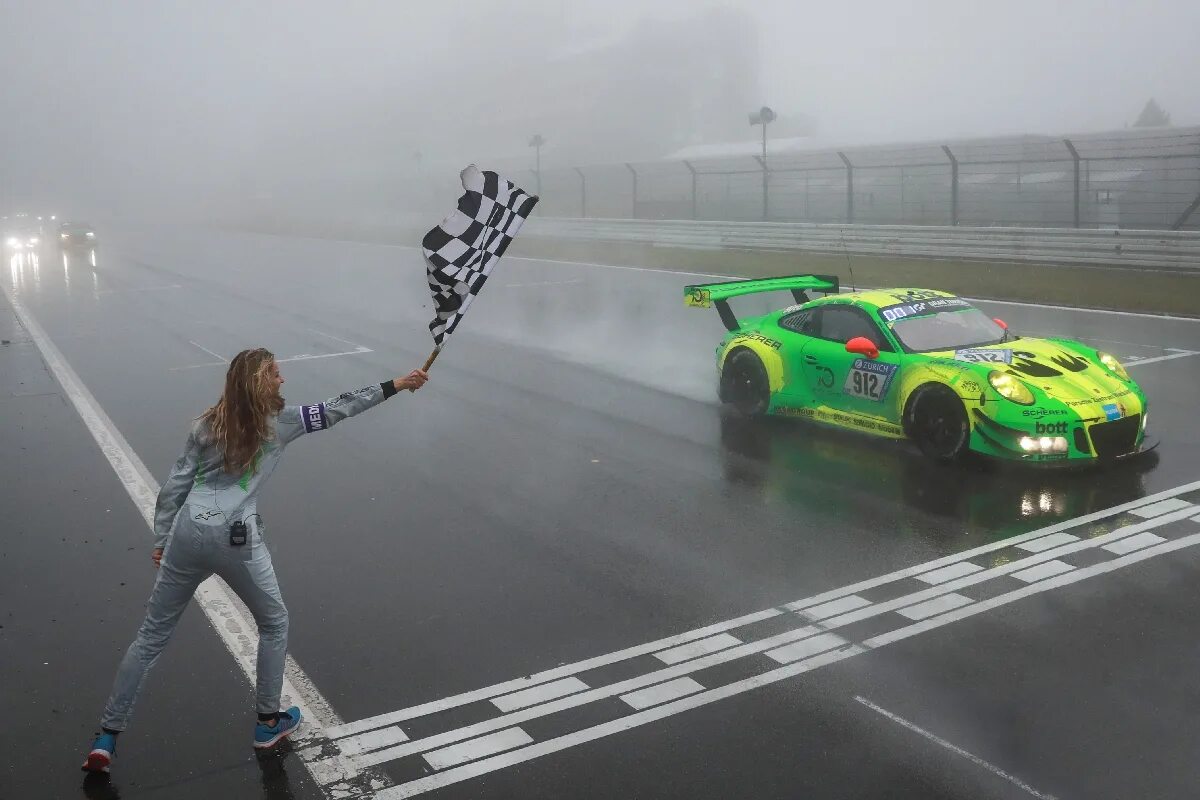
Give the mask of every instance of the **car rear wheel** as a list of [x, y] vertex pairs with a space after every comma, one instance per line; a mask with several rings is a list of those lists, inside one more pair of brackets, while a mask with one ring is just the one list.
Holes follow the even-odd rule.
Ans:
[[741, 415], [749, 417], [756, 417], [765, 414], [769, 406], [770, 398], [770, 390], [768, 377], [762, 361], [752, 351], [742, 349], [737, 351], [728, 358], [722, 371], [720, 396], [723, 400], [732, 404]]
[[926, 456], [940, 463], [951, 463], [957, 461], [967, 452], [970, 435], [970, 428], [966, 410], [960, 399], [947, 389], [939, 387], [927, 390], [918, 397], [910, 419], [909, 434]]

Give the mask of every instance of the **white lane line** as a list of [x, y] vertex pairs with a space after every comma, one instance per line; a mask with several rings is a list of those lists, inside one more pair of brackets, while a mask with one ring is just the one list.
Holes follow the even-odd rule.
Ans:
[[[355, 721], [331, 728], [329, 733], [332, 738], [338, 738], [428, 715], [570, 675], [661, 650], [778, 616], [784, 612], [779, 608], [771, 608], [655, 641], [553, 668], [524, 678], [519, 678], [445, 698]], [[825, 592], [787, 604], [781, 608], [793, 611], [806, 610], [822, 604], [964, 560], [1105, 519], [1174, 496], [1200, 490], [1200, 480], [1016, 536], [956, 553], [928, 562]], [[1130, 535], [1139, 531], [1125, 529], [1123, 535]], [[1120, 538], [1111, 534], [1104, 541]], [[866, 617], [878, 612], [867, 609]]]
[[353, 737], [337, 741], [337, 747], [340, 752], [346, 755], [354, 755], [395, 745], [408, 741], [408, 737], [400, 727], [393, 726], [375, 730]]
[[[943, 583], [984, 569], [983, 567], [968, 561], [964, 561], [915, 576], [915, 579], [931, 585]], [[1043, 539], [1054, 538], [1050, 536]]]
[[1090, 567], [1084, 568], [934, 617], [868, 640], [862, 644], [831, 651], [745, 679], [589, 728], [386, 789], [377, 793], [374, 800], [395, 800], [420, 794], [656, 721], [660, 719], [787, 679], [852, 657], [885, 645], [1045, 591], [1128, 566], [1150, 558], [1200, 544], [1200, 533]]
[[176, 284], [165, 285], [144, 287], [105, 289], [100, 289], [94, 290], [93, 294], [98, 295], [102, 295], [128, 293], [158, 291], [166, 290], [183, 289], [182, 285]]
[[1134, 312], [1105, 309], [1098, 309], [1015, 301], [1010, 301], [964, 297], [962, 298], [974, 302], [1021, 307], [1028, 307], [1051, 310], [1101, 314], [1186, 322], [1200, 322], [1200, 317], [1195, 317], [1143, 312]]
[[322, 331], [310, 328], [309, 330], [312, 332], [355, 348], [355, 352], [370, 352], [369, 348], [366, 348], [358, 343], [344, 339]]
[[1031, 568], [1012, 573], [1012, 577], [1027, 583], [1033, 583], [1068, 572], [1076, 568], [1070, 564], [1056, 559], [1041, 563]]
[[1129, 511], [1134, 515], [1145, 518], [1150, 518], [1183, 509], [1193, 507], [1193, 504], [1178, 498], [1170, 498], [1136, 509]]
[[[1180, 351], [1169, 355], [1131, 360], [1127, 362], [1127, 366], [1141, 366], [1147, 364], [1200, 355], [1200, 351]], [[1170, 350], [1175, 348], [1164, 348]]]
[[587, 684], [575, 677], [568, 677], [561, 680], [541, 685], [511, 694], [495, 698], [491, 702], [501, 711], [506, 713], [542, 703], [577, 692], [584, 691], [590, 688]]
[[815, 606], [804, 608], [802, 615], [812, 621], [816, 621], [858, 609], [870, 605], [871, 601], [857, 595], [851, 595]]
[[524, 283], [516, 283], [504, 284], [502, 288], [527, 288], [551, 286], [576, 285], [585, 283], [585, 279], [562, 280], [553, 280]]
[[765, 652], [766, 656], [782, 664], [790, 663], [822, 653], [849, 644], [844, 638], [831, 633], [825, 633], [801, 641]]
[[[151, 531], [159, 486], [138, 456], [36, 320], [7, 285], [0, 283], [8, 302], [40, 351], [47, 366], [60, 384]], [[252, 686], [255, 682], [258, 635], [248, 612], [225, 583], [215, 576], [200, 584], [195, 594], [198, 604]], [[287, 655], [282, 702], [298, 704], [305, 718], [305, 726], [296, 737], [297, 744], [321, 744], [328, 741], [325, 726], [341, 724], [341, 720], [296, 662]], [[341, 786], [358, 790], [366, 780], [372, 787], [382, 784], [372, 776], [363, 776], [353, 762], [335, 755], [317, 762], [304, 761], [313, 779], [328, 790]]]
[[1162, 543], [1167, 539], [1148, 532], [1144, 532], [1118, 541], [1103, 547], [1103, 549], [1118, 555], [1122, 555], [1140, 549]]
[[671, 681], [619, 696], [620, 699], [636, 710], [641, 710], [705, 690], [704, 687], [693, 679], [688, 677], [682, 677]]
[[727, 633], [722, 633], [715, 636], [679, 646], [654, 654], [655, 658], [669, 665], [675, 664], [742, 644], [741, 640]]
[[854, 700], [911, 731], [966, 759], [988, 771], [1020, 788], [1034, 797], [1044, 800], [1055, 800], [1054, 796], [1039, 791], [1020, 779], [944, 739], [875, 704], [866, 698], [859, 696], [855, 696]]
[[[321, 359], [362, 354], [375, 352], [368, 348], [360, 347], [356, 350], [322, 354], [305, 354], [289, 357], [275, 359], [276, 363], [281, 363]], [[207, 362], [200, 364], [182, 366], [169, 368], [169, 371], [179, 371], [218, 366], [225, 366], [229, 363], [225, 360], [217, 362]]]
[[533, 739], [521, 729], [514, 727], [486, 736], [425, 754], [424, 759], [433, 768], [439, 770], [533, 743]]
[[1017, 548], [1028, 552], [1035, 553], [1054, 548], [1063, 545], [1080, 541], [1080, 537], [1065, 533], [1057, 533], [1043, 538], [1017, 545]]
[[199, 349], [207, 354], [217, 358], [221, 364], [228, 364], [230, 360], [217, 353], [207, 348], [192, 340], [188, 340], [188, 343]]
[[955, 593], [949, 593], [924, 602], [897, 609], [897, 613], [913, 620], [919, 620], [961, 607], [974, 602], [971, 598]]

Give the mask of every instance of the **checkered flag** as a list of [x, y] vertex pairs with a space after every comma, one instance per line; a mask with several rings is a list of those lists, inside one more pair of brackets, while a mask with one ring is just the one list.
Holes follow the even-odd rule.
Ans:
[[480, 170], [472, 164], [460, 173], [465, 192], [458, 201], [457, 209], [426, 234], [422, 242], [428, 269], [428, 279], [436, 309], [436, 316], [429, 326], [436, 345], [439, 349], [445, 336], [452, 333], [474, 297], [478, 294], [495, 264], [505, 251], [539, 200], [493, 172]]

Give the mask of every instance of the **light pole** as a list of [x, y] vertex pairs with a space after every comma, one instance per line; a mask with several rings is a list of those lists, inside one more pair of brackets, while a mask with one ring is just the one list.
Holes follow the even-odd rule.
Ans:
[[762, 154], [761, 159], [762, 171], [763, 221], [768, 221], [768, 174], [766, 149], [767, 135], [767, 125], [778, 117], [771, 108], [764, 106], [758, 110], [749, 114], [749, 121], [752, 126], [757, 125], [762, 125]]
[[537, 190], [539, 197], [542, 192], [541, 182], [540, 161], [540, 149], [546, 143], [544, 138], [540, 134], [536, 134], [529, 140], [529, 146], [536, 148], [536, 164]]

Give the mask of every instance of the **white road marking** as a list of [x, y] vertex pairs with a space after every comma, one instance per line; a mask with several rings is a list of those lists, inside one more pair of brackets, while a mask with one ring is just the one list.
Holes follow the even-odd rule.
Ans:
[[[1200, 490], [1200, 480], [1003, 540], [969, 549], [921, 564], [831, 590], [800, 600], [689, 631], [659, 640], [550, 669], [525, 678], [519, 678], [449, 697], [343, 724], [329, 729], [330, 738], [338, 738], [428, 715], [557, 679], [658, 651], [779, 616], [786, 611], [805, 610], [899, 580], [930, 572], [934, 569], [1099, 521], [1182, 494]], [[929, 589], [920, 597], [901, 598], [901, 604], [889, 603], [844, 615], [841, 620], [845, 624], [890, 610], [937, 595], [940, 589]], [[941, 587], [941, 592], [950, 591], [990, 577], [1019, 569], [1005, 565], [952, 582], [950, 587]], [[1097, 539], [1074, 544], [1073, 549], [1100, 545], [1141, 531], [1141, 526], [1153, 527], [1153, 523], [1141, 523]]]
[[972, 599], [956, 593], [949, 593], [924, 602], [896, 610], [899, 614], [913, 620], [919, 620], [945, 612], [974, 602]]
[[93, 295], [102, 295], [126, 293], [144, 292], [179, 289], [184, 288], [180, 284], [171, 284], [165, 285], [145, 287], [122, 288], [106, 289], [97, 289], [93, 291]]
[[679, 646], [654, 654], [655, 657], [664, 663], [670, 665], [678, 663], [742, 644], [741, 640], [727, 633], [722, 633], [715, 636]]
[[533, 743], [533, 739], [520, 728], [510, 728], [493, 734], [425, 754], [424, 758], [431, 767], [439, 770]]
[[1200, 544], [1200, 533], [1092, 566], [1076, 570], [985, 601], [981, 601], [913, 624], [855, 645], [832, 651], [717, 688], [702, 692], [612, 721], [399, 785], [378, 792], [374, 800], [393, 800], [417, 795], [630, 729], [823, 667], [935, 628], [1045, 591], [1128, 566], [1150, 558]]
[[526, 283], [512, 283], [503, 285], [504, 288], [527, 288], [551, 286], [572, 285], [576, 285], [585, 283], [584, 279], [574, 279], [572, 280], [555, 280], [541, 281]]
[[1145, 532], [1119, 540], [1102, 548], [1105, 550], [1120, 555], [1165, 542], [1164, 538], [1148, 532]]
[[355, 352], [369, 352], [371, 351], [358, 343], [344, 339], [322, 331], [310, 328], [309, 330], [320, 335], [355, 348]]
[[1032, 583], [1062, 574], [1076, 568], [1072, 565], [1057, 559], [1041, 563], [1029, 569], [1012, 573], [1012, 577], [1027, 583]]
[[790, 663], [822, 653], [849, 644], [847, 640], [832, 633], [824, 633], [801, 641], [765, 652], [766, 656], [782, 664]]
[[230, 360], [192, 340], [188, 340], [189, 343], [207, 354], [216, 358], [223, 364], [228, 364]]
[[[1179, 351], [1168, 355], [1146, 358], [1135, 359], [1127, 362], [1125, 366], [1141, 366], [1147, 364], [1200, 355], [1200, 351]], [[1169, 350], [1175, 350], [1175, 348], [1163, 348]]]
[[1158, 502], [1135, 509], [1131, 510], [1130, 513], [1144, 518], [1149, 518], [1187, 508], [1195, 507], [1190, 503], [1177, 498], [1169, 498]]
[[887, 710], [860, 696], [855, 696], [855, 700], [872, 710], [950, 751], [969, 760], [973, 763], [1013, 784], [1029, 794], [1042, 800], [1055, 800], [1053, 795], [1042, 793], [1018, 778], [942, 738]]
[[[0, 287], [21, 323], [37, 346], [47, 366], [78, 413], [151, 531], [159, 486], [138, 456], [33, 316], [8, 286], [0, 282]], [[195, 594], [198, 604], [250, 683], [254, 685], [258, 635], [249, 613], [223, 581], [212, 576], [200, 584]], [[282, 704], [291, 702], [299, 706], [305, 718], [305, 726], [294, 738], [299, 746], [329, 742], [324, 729], [342, 722], [290, 654], [286, 662]], [[383, 781], [373, 776], [364, 776], [353, 762], [338, 756], [304, 762], [312, 777], [333, 797], [339, 796], [342, 786], [349, 792], [380, 786]]]
[[1066, 544], [1077, 542], [1081, 538], [1071, 534], [1063, 533], [1057, 533], [1029, 542], [1024, 543], [1017, 545], [1017, 548], [1029, 552], [1039, 552]]
[[506, 713], [545, 702], [588, 689], [588, 685], [574, 676], [495, 698], [491, 702], [501, 711]]
[[403, 730], [395, 726], [390, 726], [338, 741], [337, 749], [346, 755], [353, 755], [395, 745], [407, 741], [408, 737]]
[[704, 687], [693, 679], [688, 677], [680, 678], [637, 691], [622, 695], [619, 698], [636, 710], [641, 710], [705, 690]]
[[[356, 350], [321, 354], [306, 354], [276, 359], [276, 363], [282, 363], [311, 360], [356, 355], [375, 352], [369, 348], [360, 347]], [[199, 364], [174, 367], [169, 368], [169, 371], [179, 371], [218, 366], [225, 366], [229, 363], [225, 360], [217, 362], [207, 362]]]
[[[964, 561], [915, 576], [916, 580], [932, 585], [938, 584], [982, 570], [983, 567], [968, 561]], [[1054, 537], [1050, 536], [1038, 541]]]
[[811, 620], [816, 621], [857, 609], [870, 605], [870, 601], [858, 595], [851, 595], [815, 606], [803, 608], [802, 615]]

